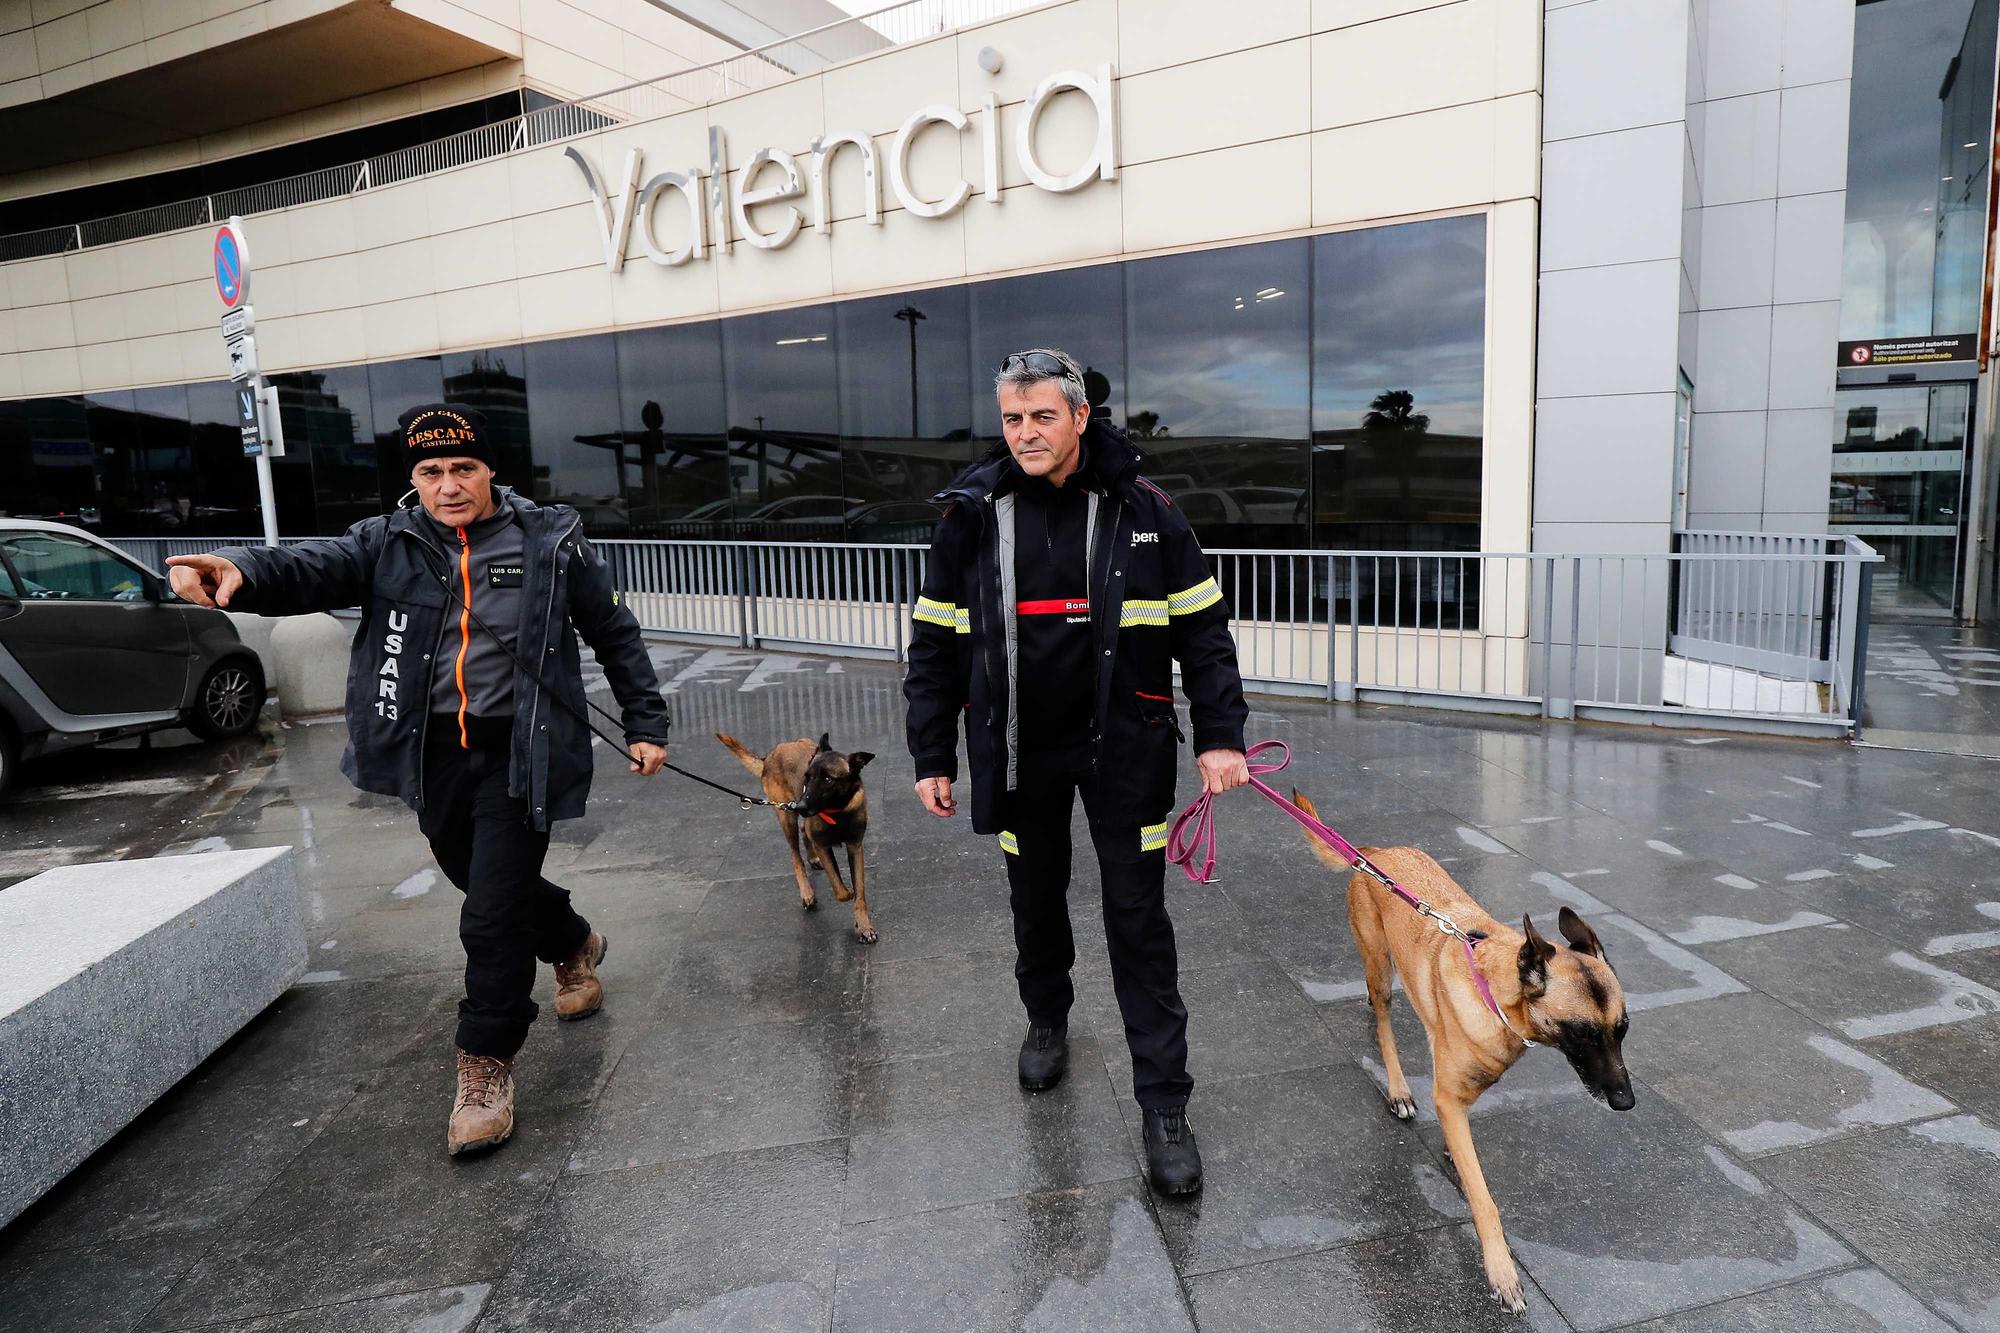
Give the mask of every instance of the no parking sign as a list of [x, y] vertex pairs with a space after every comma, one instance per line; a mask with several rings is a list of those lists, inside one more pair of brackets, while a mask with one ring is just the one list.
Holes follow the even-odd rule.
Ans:
[[248, 248], [240, 220], [232, 217], [217, 229], [213, 247], [213, 269], [217, 292], [226, 309], [236, 310], [248, 300], [250, 277]]

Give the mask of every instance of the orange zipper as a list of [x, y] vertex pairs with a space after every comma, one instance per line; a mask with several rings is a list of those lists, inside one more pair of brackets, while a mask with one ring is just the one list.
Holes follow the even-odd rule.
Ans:
[[467, 712], [469, 704], [465, 679], [465, 665], [470, 643], [470, 604], [472, 597], [469, 558], [469, 542], [466, 530], [460, 526], [456, 531], [461, 546], [460, 569], [464, 600], [460, 618], [461, 642], [455, 665], [455, 679], [460, 698], [458, 718], [462, 749], [470, 749], [467, 727]]

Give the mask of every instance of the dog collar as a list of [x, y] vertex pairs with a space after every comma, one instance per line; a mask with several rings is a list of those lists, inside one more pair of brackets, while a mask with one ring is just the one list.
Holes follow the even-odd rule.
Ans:
[[1473, 931], [1461, 937], [1467, 961], [1477, 988], [1484, 1003], [1507, 1031], [1527, 1047], [1536, 1048], [1542, 1044], [1526, 1037], [1516, 1030], [1499, 1006], [1487, 980], [1478, 965], [1475, 953], [1476, 944], [1488, 937], [1482, 932]]
[[824, 810], [818, 813], [817, 817], [829, 826], [833, 826], [837, 825], [837, 819], [836, 812], [832, 810]]

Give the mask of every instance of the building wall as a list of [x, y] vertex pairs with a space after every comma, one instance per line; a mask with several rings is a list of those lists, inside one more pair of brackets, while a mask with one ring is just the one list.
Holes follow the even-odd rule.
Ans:
[[1691, 225], [1701, 244], [1695, 283], [1694, 413], [1689, 470], [1689, 524], [1696, 528], [1798, 532], [1825, 531], [1832, 450], [1854, 23], [1851, 0], [1708, 0], [1695, 8], [1700, 99], [1690, 103], [1690, 128], [1699, 128]]
[[[936, 101], [975, 113], [989, 91], [1001, 101], [1006, 140], [1033, 85], [1058, 68], [1117, 67], [1121, 141], [1119, 178], [1060, 195], [1029, 185], [1009, 159], [1002, 204], [976, 197], [948, 219], [914, 219], [888, 199], [879, 229], [848, 215], [776, 252], [747, 247], [672, 270], [635, 258], [614, 275], [604, 266], [591, 199], [560, 145], [249, 221], [262, 358], [267, 370], [320, 368], [823, 301], [830, 298], [1440, 213], [1485, 211], [1488, 221], [1486, 461], [1482, 543], [1493, 550], [1526, 544], [1531, 464], [1542, 12], [1536, 0], [1267, 0], [1217, 25], [1205, 0], [1068, 0], [1006, 20], [903, 48], [684, 113], [618, 127], [575, 143], [605, 176], [638, 147], [650, 172], [705, 162], [710, 125], [726, 130], [736, 163], [766, 144], [803, 155], [818, 134], [851, 129], [887, 137], [914, 108]], [[0, 267], [10, 307], [0, 329], [0, 399], [211, 379], [223, 372], [205, 229]], [[978, 181], [978, 136], [929, 132], [912, 155], [917, 187], [934, 195], [956, 174]], [[1042, 140], [1050, 161], [1076, 160], [1091, 124], [1086, 101], [1068, 93], [1044, 117]], [[859, 171], [851, 153], [832, 175], [837, 214], [859, 214]], [[976, 58], [989, 45], [1007, 60], [991, 77]]]
[[1675, 523], [1675, 460], [1678, 374], [1693, 382], [1688, 526], [1794, 531], [1824, 530], [1831, 445], [1853, 24], [1852, 0], [1551, 0], [1547, 22], [1547, 94], [1535, 528], [1539, 549], [1650, 551], [1669, 550]]
[[[394, 0], [398, 10], [487, 44], [504, 57], [480, 68], [459, 71], [186, 140], [81, 160], [0, 178], [0, 199], [18, 198], [192, 166], [395, 119], [524, 86], [562, 98], [588, 97], [634, 81], [669, 76], [741, 54], [739, 47], [643, 0], [567, 3], [563, 0]], [[0, 107], [50, 96], [159, 61], [176, 59], [341, 6], [320, 0], [108, 0], [75, 10], [73, 0], [0, 0], [0, 79], [18, 78], [0, 84]], [[29, 73], [42, 59], [77, 59], [54, 74]], [[680, 109], [691, 102], [662, 92], [649, 109]], [[88, 22], [89, 45], [79, 46], [63, 33]]]

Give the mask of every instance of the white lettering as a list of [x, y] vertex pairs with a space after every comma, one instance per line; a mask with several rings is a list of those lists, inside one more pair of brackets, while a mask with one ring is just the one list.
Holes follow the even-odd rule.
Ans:
[[378, 699], [396, 700], [398, 684], [395, 680], [385, 679], [378, 680]]
[[942, 199], [934, 201], [925, 200], [916, 193], [909, 179], [908, 162], [911, 148], [918, 134], [931, 123], [942, 123], [962, 132], [968, 123], [966, 116], [954, 108], [940, 104], [933, 104], [913, 113], [898, 130], [892, 142], [889, 160], [889, 170], [891, 189], [902, 206], [914, 216], [929, 219], [948, 216], [964, 204], [972, 190], [971, 184], [960, 178], [951, 192]]
[[398, 633], [390, 633], [385, 637], [384, 646], [384, 652], [393, 655], [399, 655], [403, 649], [403, 642], [402, 635]]
[[872, 137], [855, 133], [841, 133], [822, 137], [814, 142], [810, 171], [815, 230], [829, 235], [832, 217], [828, 179], [832, 163], [839, 148], [851, 145], [860, 151], [863, 176], [865, 219], [868, 225], [882, 225], [881, 194], [876, 151]]
[[[651, 262], [670, 268], [730, 253], [738, 235], [760, 250], [788, 246], [805, 224], [800, 207], [788, 205], [781, 212], [765, 209], [775, 229], [759, 228], [752, 219], [752, 210], [810, 196], [813, 228], [829, 236], [835, 218], [830, 176], [842, 147], [859, 152], [864, 196], [861, 216], [870, 225], [883, 225], [879, 152], [873, 137], [857, 132], [828, 133], [813, 140], [810, 162], [804, 166], [785, 150], [762, 147], [732, 176], [724, 128], [711, 124], [706, 174], [699, 167], [653, 175], [640, 189], [641, 150], [627, 149], [621, 173], [608, 184], [574, 145], [562, 151], [576, 163], [590, 192], [607, 269], [621, 272], [636, 218], [640, 247]], [[1060, 194], [1075, 191], [1095, 180], [1114, 181], [1117, 175], [1117, 118], [1115, 68], [1107, 63], [1090, 70], [1065, 70], [1044, 78], [1018, 112], [1011, 143], [1020, 171], [1034, 187]], [[943, 124], [962, 135], [973, 119], [952, 105], [935, 102], [916, 111], [897, 128], [888, 148], [887, 174], [897, 202], [915, 219], [940, 219], [959, 211], [976, 189], [960, 172], [940, 199], [920, 196], [911, 179], [910, 155], [920, 135], [933, 124]], [[1095, 119], [1090, 151], [1082, 162], [1062, 174], [1043, 165], [1035, 138], [1044, 111], [1069, 91], [1087, 98]], [[992, 205], [1004, 202], [1003, 127], [999, 96], [985, 93], [978, 109], [978, 191]], [[662, 196], [671, 190], [683, 196], [689, 223], [685, 240], [670, 249], [660, 241], [656, 214]]]
[[390, 631], [400, 633], [407, 630], [409, 622], [407, 614], [391, 609], [388, 615], [388, 627]]
[[[704, 256], [706, 248], [705, 219], [701, 193], [702, 174], [697, 167], [686, 172], [665, 172], [652, 177], [641, 192], [637, 206], [637, 228], [643, 251], [652, 262], [665, 266], [675, 267]], [[668, 190], [678, 191], [683, 196], [688, 216], [688, 239], [680, 246], [670, 251], [660, 246], [653, 222], [654, 207], [660, 196]]]
[[605, 187], [588, 161], [573, 146], [565, 148], [565, 155], [575, 161], [584, 175], [595, 201], [594, 216], [597, 220], [607, 268], [616, 273], [622, 267], [633, 214], [634, 190], [640, 169], [641, 153], [637, 148], [627, 150], [616, 203], [608, 200]]
[[[757, 248], [766, 249], [782, 248], [795, 238], [802, 226], [802, 216], [797, 208], [788, 205], [782, 212], [784, 224], [774, 232], [761, 232], [752, 221], [748, 211], [756, 206], [800, 197], [804, 193], [800, 174], [792, 156], [782, 150], [767, 147], [755, 153], [743, 167], [734, 198], [735, 219], [744, 239]], [[761, 169], [773, 166], [782, 172], [782, 184], [757, 187], [751, 183]]]
[[[1093, 179], [1114, 180], [1116, 175], [1116, 118], [1112, 66], [1101, 65], [1095, 78], [1081, 71], [1063, 71], [1045, 78], [1022, 108], [1017, 126], [1017, 156], [1024, 173], [1037, 187], [1061, 194], [1079, 189]], [[1092, 152], [1085, 162], [1066, 175], [1056, 175], [1042, 166], [1035, 151], [1034, 138], [1039, 119], [1057, 93], [1068, 90], [1081, 91], [1091, 99], [1096, 115], [1096, 132]]]
[[[386, 659], [377, 675], [383, 677], [400, 677], [398, 658], [392, 656]], [[385, 645], [386, 650], [394, 652], [400, 650], [399, 646], [392, 648]]]

